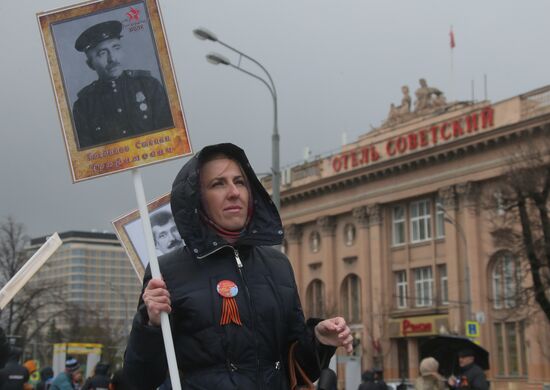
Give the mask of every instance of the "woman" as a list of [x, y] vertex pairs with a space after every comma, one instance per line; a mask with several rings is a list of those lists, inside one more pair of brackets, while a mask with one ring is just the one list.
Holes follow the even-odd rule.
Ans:
[[183, 167], [172, 185], [171, 206], [176, 224], [186, 246], [161, 257], [160, 264], [163, 280], [151, 279], [149, 271], [144, 278], [144, 289], [134, 321], [125, 357], [124, 371], [139, 389], [150, 389], [159, 386], [167, 375], [167, 365], [159, 326], [161, 312], [170, 312], [174, 343], [183, 389], [228, 390], [288, 389], [288, 351], [293, 342], [296, 359], [312, 380], [316, 379], [321, 368], [319, 361], [328, 362], [336, 347], [344, 346], [349, 353], [352, 349], [350, 331], [343, 318], [338, 317], [326, 320], [304, 319], [291, 266], [287, 258], [278, 250], [270, 247], [281, 243], [283, 235], [282, 225], [277, 209], [254, 173], [243, 151], [231, 143], [206, 147]]
[[431, 357], [427, 357], [421, 361], [420, 366], [420, 372], [421, 376], [416, 379], [415, 384], [415, 390], [442, 390], [446, 388], [445, 382], [445, 378], [440, 375], [438, 371], [439, 367], [439, 363], [435, 358]]

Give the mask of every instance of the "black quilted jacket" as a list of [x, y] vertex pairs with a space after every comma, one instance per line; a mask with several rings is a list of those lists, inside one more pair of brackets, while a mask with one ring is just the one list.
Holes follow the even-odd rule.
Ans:
[[[319, 320], [312, 319], [305, 321], [289, 260], [279, 251], [269, 246], [280, 244], [283, 235], [281, 220], [270, 198], [254, 174], [243, 151], [232, 144], [220, 144], [204, 149], [184, 166], [174, 181], [171, 199], [172, 210], [180, 233], [186, 244], [184, 248], [160, 258], [161, 271], [171, 295], [172, 307], [171, 321], [176, 354], [183, 389], [218, 390], [231, 390], [288, 389], [287, 357], [290, 344], [297, 340], [296, 356], [314, 381], [318, 376], [320, 369], [319, 360], [327, 363], [335, 348], [319, 345], [314, 338], [313, 327]], [[207, 154], [221, 151], [237, 159], [248, 177], [254, 202], [254, 212], [245, 234], [236, 244], [230, 245], [201, 222], [197, 211], [200, 206], [198, 172], [199, 160]], [[147, 326], [147, 315], [144, 303], [140, 300], [126, 352], [124, 368], [128, 378], [140, 389], [154, 389], [163, 382], [167, 374], [167, 365], [160, 328]], [[220, 325], [223, 300], [215, 288], [220, 280], [231, 280], [239, 287], [236, 299], [242, 326], [234, 324]], [[148, 271], [144, 281], [144, 287], [151, 277]]]

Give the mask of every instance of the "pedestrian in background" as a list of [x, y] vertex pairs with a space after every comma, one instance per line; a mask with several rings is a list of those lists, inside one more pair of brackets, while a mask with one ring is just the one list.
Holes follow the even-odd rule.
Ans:
[[415, 384], [415, 390], [444, 390], [446, 385], [445, 384], [445, 378], [439, 374], [439, 364], [437, 360], [432, 357], [427, 357], [420, 362], [420, 376], [416, 379]]
[[358, 390], [387, 390], [387, 386], [383, 380], [378, 379], [374, 370], [366, 370], [362, 375], [362, 381], [364, 382], [359, 385]]
[[75, 384], [82, 375], [79, 362], [73, 357], [67, 357], [65, 364], [65, 370], [57, 375], [52, 382], [50, 390], [75, 390]]
[[9, 351], [7, 364], [0, 371], [0, 390], [23, 390], [25, 385], [28, 381], [29, 377], [29, 373], [26, 367], [19, 363], [22, 352], [20, 348], [11, 345]]
[[51, 367], [47, 366], [40, 370], [40, 380], [36, 386], [36, 390], [49, 390], [50, 387], [53, 380], [53, 370]]
[[473, 390], [489, 390], [489, 384], [486, 378], [484, 371], [475, 363], [474, 352], [472, 349], [466, 348], [458, 352], [459, 368], [459, 372], [457, 377], [453, 376], [449, 378], [448, 383], [452, 388], [468, 389]]
[[84, 384], [80, 390], [108, 390], [110, 380], [109, 375], [109, 364], [98, 362], [94, 370], [94, 375], [86, 380]]

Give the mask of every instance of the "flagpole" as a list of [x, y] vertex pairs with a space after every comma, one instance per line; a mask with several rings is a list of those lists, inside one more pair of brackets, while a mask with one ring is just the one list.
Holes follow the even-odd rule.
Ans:
[[450, 101], [456, 100], [455, 93], [454, 67], [454, 50], [455, 44], [453, 28], [451, 25], [450, 34], [450, 82]]

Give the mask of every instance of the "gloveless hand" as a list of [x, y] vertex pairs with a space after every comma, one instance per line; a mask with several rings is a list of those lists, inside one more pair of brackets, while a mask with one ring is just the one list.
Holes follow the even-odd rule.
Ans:
[[350, 329], [343, 317], [334, 317], [334, 318], [323, 320], [316, 325], [314, 329], [317, 340], [322, 344], [337, 347], [343, 346], [349, 354], [353, 351], [353, 347], [352, 343], [353, 339]]
[[153, 278], [148, 283], [142, 296], [144, 302], [146, 306], [149, 319], [149, 325], [160, 326], [161, 320], [160, 321], [161, 312], [171, 313], [171, 304], [170, 295], [164, 281], [160, 279]]

